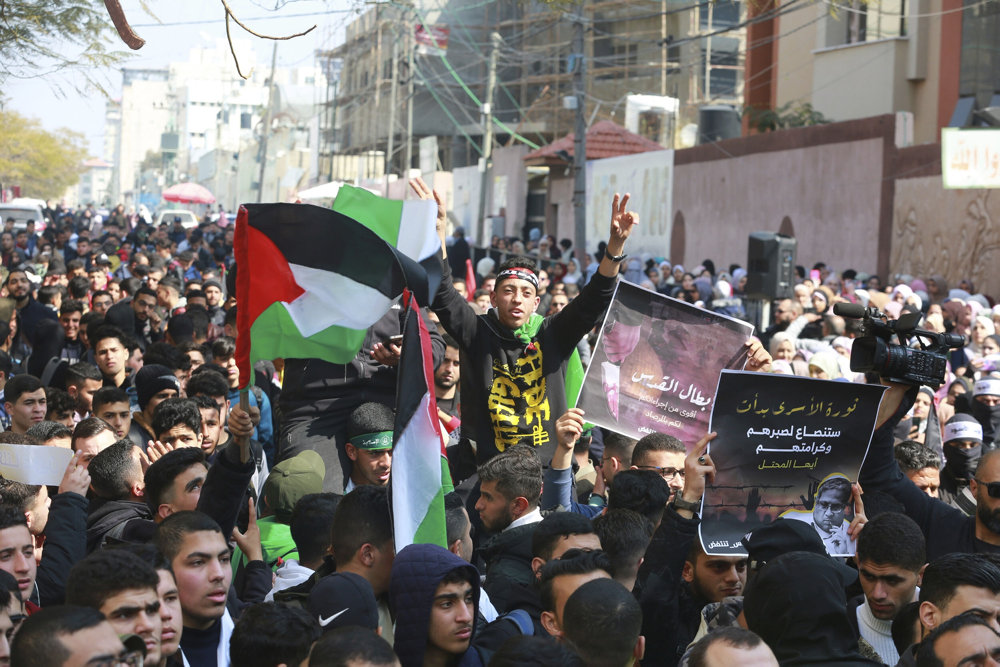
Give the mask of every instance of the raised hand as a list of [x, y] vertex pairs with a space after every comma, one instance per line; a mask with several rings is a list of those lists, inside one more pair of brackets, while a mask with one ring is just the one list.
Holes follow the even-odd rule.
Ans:
[[241, 533], [237, 527], [233, 527], [232, 536], [237, 545], [246, 556], [248, 561], [263, 560], [263, 553], [260, 529], [257, 523], [254, 502], [253, 498], [248, 498], [248, 523], [247, 530]]
[[799, 495], [805, 509], [810, 511], [814, 508], [815, 497], [819, 487], [819, 482], [814, 480], [809, 483], [808, 497]]
[[171, 445], [165, 444], [158, 441], [150, 440], [147, 444], [147, 449], [146, 453], [150, 464], [158, 460], [167, 453], [176, 449]]
[[639, 217], [637, 213], [626, 210], [630, 196], [627, 192], [623, 197], [616, 193], [613, 198], [612, 207], [610, 236], [608, 246], [608, 250], [614, 254], [620, 254], [621, 250], [633, 227], [639, 223]]
[[446, 208], [444, 203], [440, 195], [436, 190], [432, 190], [419, 176], [409, 181], [411, 188], [418, 197], [423, 200], [428, 200], [433, 199], [437, 204], [437, 217], [436, 224], [439, 235], [443, 236], [446, 228], [447, 219]]
[[81, 465], [81, 461], [82, 453], [78, 451], [74, 453], [65, 471], [58, 489], [59, 494], [70, 492], [77, 493], [85, 498], [91, 481], [91, 477], [86, 467]]
[[556, 420], [556, 431], [558, 443], [558, 447], [552, 458], [552, 468], [556, 470], [565, 470], [571, 467], [573, 450], [576, 443], [582, 433], [584, 422], [584, 411], [578, 408], [571, 408]]
[[863, 491], [859, 484], [856, 483], [852, 485], [852, 497], [854, 505], [854, 517], [849, 526], [847, 531], [852, 541], [856, 541], [859, 534], [868, 520], [865, 513], [862, 497]]
[[755, 339], [751, 339], [744, 344], [748, 349], [748, 358], [746, 364], [746, 369], [752, 371], [769, 372], [771, 366], [772, 358], [759, 340]]
[[716, 470], [714, 463], [707, 453], [708, 443], [718, 435], [714, 432], [709, 432], [704, 435], [695, 445], [685, 459], [684, 465], [685, 469], [684, 486], [680, 497], [687, 502], [699, 502], [704, 494], [706, 482], [713, 482]]

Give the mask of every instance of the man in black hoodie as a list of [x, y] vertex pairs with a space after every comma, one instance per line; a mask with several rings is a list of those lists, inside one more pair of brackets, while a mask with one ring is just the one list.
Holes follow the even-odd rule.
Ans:
[[126, 437], [98, 454], [90, 463], [89, 470], [92, 480], [92, 487], [96, 496], [92, 502], [87, 522], [87, 548], [88, 554], [101, 547], [108, 541], [146, 542], [151, 539], [155, 528], [149, 509], [144, 501], [144, 479], [139, 457], [141, 451]]
[[393, 564], [389, 593], [396, 616], [394, 649], [403, 667], [479, 667], [487, 662], [472, 645], [480, 593], [478, 571], [471, 565], [440, 546], [428, 544], [412, 544], [399, 551]]
[[849, 622], [845, 589], [858, 575], [850, 568], [827, 556], [808, 552], [790, 552], [769, 561], [747, 587], [743, 610], [748, 629], [756, 633], [770, 646], [782, 667], [794, 667], [819, 664], [858, 667], [883, 664], [865, 658], [859, 652], [858, 639]]

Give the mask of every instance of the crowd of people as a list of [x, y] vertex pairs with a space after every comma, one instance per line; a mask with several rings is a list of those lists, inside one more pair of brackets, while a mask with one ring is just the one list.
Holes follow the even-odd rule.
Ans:
[[[0, 325], [0, 444], [71, 449], [72, 456], [58, 487], [0, 479], [0, 665], [353, 666], [476, 666], [983, 665], [1000, 663], [1000, 456], [995, 448], [1000, 411], [1000, 339], [995, 332], [1000, 310], [967, 281], [950, 291], [942, 277], [898, 276], [883, 286], [878, 277], [816, 265], [773, 310], [774, 322], [747, 344], [747, 370], [856, 382], [880, 380], [849, 368], [859, 322], [832, 314], [838, 301], [877, 307], [891, 318], [918, 313], [923, 329], [963, 335], [940, 388], [889, 383], [858, 483], [858, 516], [850, 528], [858, 546], [845, 558], [830, 557], [823, 521], [838, 530], [848, 500], [817, 494], [824, 521], [775, 520], [742, 539], [747, 556], [708, 556], [699, 541], [699, 503], [716, 470], [707, 435], [693, 443], [655, 432], [638, 440], [590, 425], [568, 397], [573, 365], [589, 365], [595, 337], [619, 278], [733, 317], [745, 317], [746, 270], [734, 265], [721, 272], [708, 260], [690, 272], [659, 258], [628, 256], [626, 240], [639, 219], [625, 196], [614, 201], [607, 240], [586, 260], [568, 243], [534, 233], [513, 242], [493, 239], [500, 256], [474, 261], [462, 229], [446, 239], [447, 213], [437, 199], [443, 280], [425, 316], [431, 335], [435, 394], [454, 490], [444, 496], [446, 543], [395, 545], [391, 507], [395, 406], [404, 312], [397, 304], [367, 331], [361, 351], [346, 365], [317, 359], [277, 359], [255, 365], [242, 410], [235, 340], [236, 302], [232, 227], [223, 216], [188, 229], [173, 220], [156, 227], [119, 210], [103, 219], [57, 211], [43, 233], [8, 222], [0, 236], [3, 270]], [[421, 199], [438, 197], [418, 179], [411, 185]]]

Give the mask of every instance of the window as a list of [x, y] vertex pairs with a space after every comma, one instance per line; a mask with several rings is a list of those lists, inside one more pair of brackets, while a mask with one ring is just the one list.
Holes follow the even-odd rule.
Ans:
[[905, 0], [881, 0], [877, 3], [866, 3], [859, 0], [852, 0], [849, 7], [845, 7], [843, 11], [847, 12], [847, 26], [846, 43], [856, 43], [901, 37], [906, 35], [905, 15], [906, 11]]

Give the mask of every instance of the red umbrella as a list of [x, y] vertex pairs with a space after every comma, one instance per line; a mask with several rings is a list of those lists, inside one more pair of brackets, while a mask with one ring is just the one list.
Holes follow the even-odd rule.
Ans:
[[183, 203], [208, 204], [214, 203], [216, 199], [208, 189], [196, 183], [187, 182], [175, 185], [168, 188], [162, 193], [162, 199], [169, 201]]

